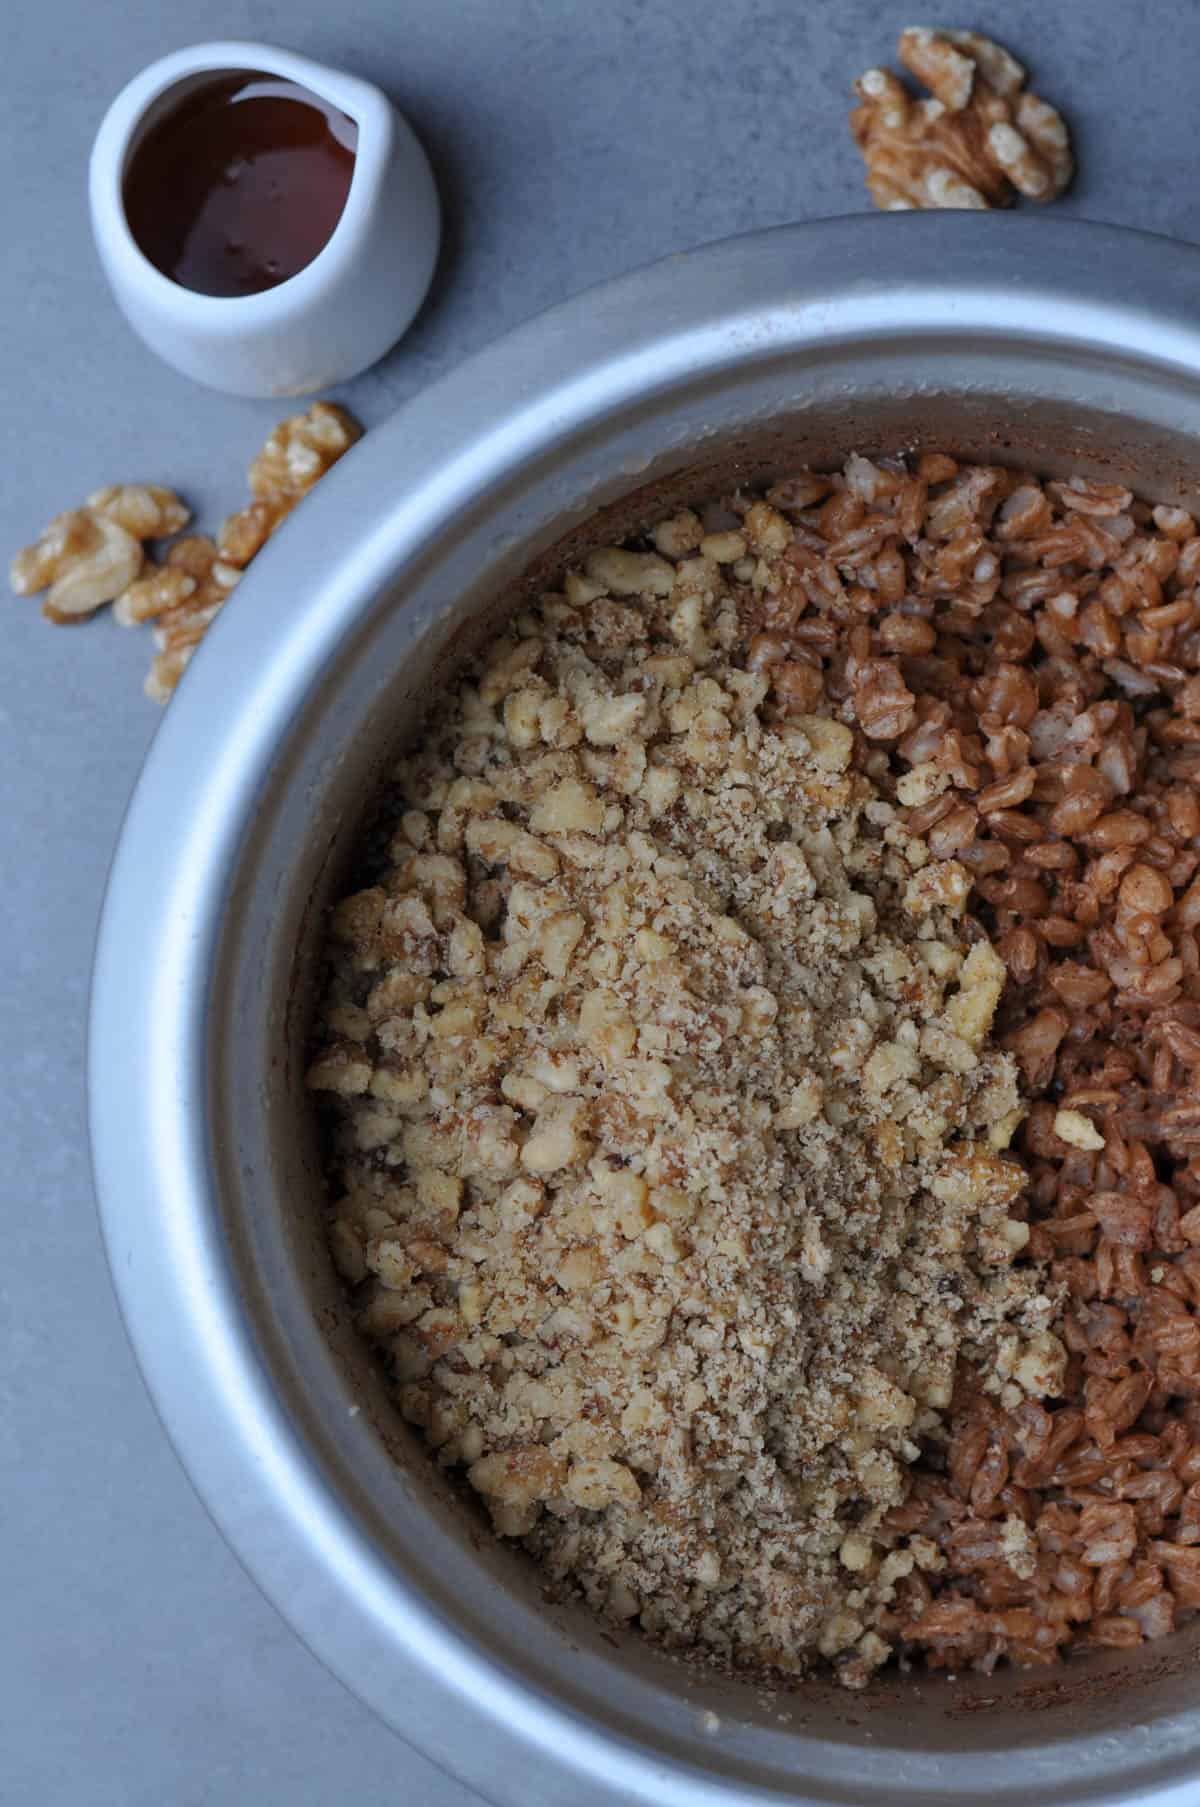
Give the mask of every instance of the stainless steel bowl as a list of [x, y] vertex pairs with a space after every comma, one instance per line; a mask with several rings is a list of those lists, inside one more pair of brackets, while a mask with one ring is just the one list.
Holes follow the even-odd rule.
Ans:
[[1052, 1675], [899, 1681], [857, 1698], [817, 1685], [778, 1695], [688, 1669], [569, 1610], [546, 1606], [524, 1560], [494, 1543], [412, 1444], [355, 1338], [319, 1239], [318, 1176], [300, 1082], [309, 962], [321, 911], [389, 751], [414, 728], [430, 690], [523, 577], [568, 553], [601, 507], [615, 533], [671, 500], [803, 461], [919, 444], [1126, 479], [1160, 500], [1200, 501], [1200, 253], [1143, 235], [1053, 221], [943, 216], [842, 221], [770, 232], [673, 258], [546, 313], [432, 388], [352, 454], [264, 554], [170, 707], [129, 810], [103, 914], [90, 1029], [94, 1159], [111, 1265], [131, 1335], [169, 1434], [231, 1545], [314, 1652], [404, 1736], [496, 1803], [862, 1803], [1195, 1802], [1200, 1792], [1197, 1633]]

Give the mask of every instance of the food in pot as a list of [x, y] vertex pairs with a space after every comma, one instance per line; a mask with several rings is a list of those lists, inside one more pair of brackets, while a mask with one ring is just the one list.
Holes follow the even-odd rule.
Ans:
[[853, 1686], [894, 1653], [956, 1667], [1052, 1660], [1074, 1645], [1133, 1643], [1171, 1630], [1200, 1579], [1200, 1445], [1193, 1441], [1200, 1296], [1200, 1114], [1189, 1087], [1200, 1058], [1200, 804], [1198, 537], [1183, 510], [1148, 508], [1117, 485], [1051, 481], [929, 454], [798, 475], [701, 516], [684, 510], [625, 547], [601, 549], [523, 614], [440, 704], [377, 812], [362, 880], [331, 918], [328, 985], [309, 1083], [330, 1101], [331, 1247], [406, 1413], [444, 1465], [462, 1469], [502, 1535], [520, 1539], [559, 1589], [674, 1646], [735, 1666], [799, 1671], [824, 1658]]

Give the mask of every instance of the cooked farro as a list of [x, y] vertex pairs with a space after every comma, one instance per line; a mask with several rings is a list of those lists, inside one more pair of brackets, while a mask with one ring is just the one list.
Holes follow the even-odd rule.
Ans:
[[[987, 1397], [970, 1371], [960, 1368], [953, 1441], [945, 1459], [930, 1449], [894, 1527], [927, 1535], [946, 1555], [946, 1568], [901, 1579], [894, 1621], [883, 1628], [939, 1666], [991, 1668], [1000, 1657], [1042, 1664], [1079, 1645], [1129, 1646], [1167, 1633], [1200, 1602], [1200, 994], [1200, 676], [1200, 539], [1186, 510], [1142, 504], [1123, 486], [970, 466], [916, 465], [850, 463], [833, 502], [797, 514], [805, 562], [822, 572], [823, 591], [806, 584], [803, 611], [837, 619], [845, 655], [822, 659], [825, 693], [852, 711], [893, 774], [932, 769], [938, 780], [906, 816], [937, 857], [953, 857], [976, 875], [972, 907], [1009, 969], [999, 1020], [1003, 1044], [1018, 1057], [1031, 1109], [1014, 1145], [1027, 1165], [1028, 1258], [1043, 1261], [1067, 1295], [1057, 1330], [1070, 1354], [1059, 1392], [1041, 1402], [1014, 1394]], [[882, 511], [922, 523], [874, 539], [904, 557], [904, 598], [884, 611], [871, 564], [847, 562], [837, 541], [875, 525]], [[891, 708], [908, 692], [910, 719], [884, 737], [874, 728], [883, 696]], [[927, 628], [924, 643], [897, 632], [896, 615]], [[881, 652], [917, 646], [878, 673]]]

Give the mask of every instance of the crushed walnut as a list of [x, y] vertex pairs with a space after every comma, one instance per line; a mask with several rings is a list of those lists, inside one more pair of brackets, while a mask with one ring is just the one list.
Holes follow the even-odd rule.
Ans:
[[322, 401], [275, 427], [248, 471], [253, 501], [226, 520], [215, 541], [205, 534], [175, 539], [158, 564], [147, 555], [146, 542], [169, 539], [187, 525], [191, 512], [171, 489], [145, 484], [110, 485], [90, 495], [85, 505], [54, 517], [36, 542], [17, 553], [10, 568], [11, 587], [19, 596], [47, 590], [42, 613], [56, 625], [82, 621], [110, 602], [118, 624], [132, 627], [151, 621], [157, 652], [145, 685], [147, 696], [166, 704], [201, 638], [238, 582], [245, 566], [311, 487], [361, 435], [361, 426], [339, 406]]
[[[402, 1411], [446, 1466], [464, 1469], [501, 1535], [520, 1539], [560, 1589], [665, 1643], [725, 1663], [799, 1671], [824, 1658], [858, 1686], [893, 1648], [880, 1629], [901, 1577], [943, 1564], [934, 1542], [889, 1528], [920, 1450], [942, 1444], [960, 1356], [1011, 1398], [1052, 1388], [1064, 1357], [1037, 1267], [1012, 1265], [1030, 1230], [1010, 1214], [1024, 1174], [1003, 1152], [1022, 1116], [1013, 1058], [988, 1046], [1005, 968], [963, 914], [972, 879], [955, 859], [936, 860], [877, 785], [853, 705], [835, 711], [811, 665], [781, 658], [771, 626], [813, 562], [802, 531], [765, 499], [722, 521], [680, 512], [635, 547], [599, 549], [509, 630], [436, 711], [417, 750], [399, 766], [369, 881], [334, 910], [320, 1039], [307, 1079], [331, 1109], [331, 1247], [366, 1334], [383, 1351]], [[856, 690], [860, 727], [889, 734], [912, 700], [889, 691], [881, 659]], [[772, 493], [794, 512], [829, 494], [833, 480], [812, 476]]]
[[917, 100], [891, 70], [878, 67], [867, 70], [854, 85], [860, 102], [851, 115], [851, 128], [866, 165], [866, 182], [875, 204], [885, 210], [957, 208], [982, 209], [1008, 205], [1017, 194], [1040, 203], [1054, 200], [1069, 184], [1075, 171], [1067, 129], [1058, 111], [1025, 88], [1026, 71], [1006, 49], [977, 32], [911, 26], [900, 34], [897, 58], [931, 93]]

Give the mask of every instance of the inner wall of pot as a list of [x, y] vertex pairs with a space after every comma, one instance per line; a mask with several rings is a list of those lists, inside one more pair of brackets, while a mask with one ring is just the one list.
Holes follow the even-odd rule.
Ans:
[[[636, 1634], [601, 1628], [584, 1611], [544, 1604], [537, 1574], [521, 1553], [492, 1539], [483, 1515], [439, 1472], [391, 1404], [332, 1271], [321, 1233], [322, 1182], [310, 1107], [302, 1083], [315, 957], [327, 904], [346, 880], [380, 774], [417, 731], [431, 688], [444, 685], [522, 596], [541, 589], [590, 546], [622, 538], [677, 506], [806, 465], [835, 466], [848, 454], [932, 448], [1061, 475], [1073, 471], [1127, 482], [1154, 499], [1200, 506], [1200, 404], [1141, 376], [1110, 373], [1086, 402], [1077, 368], [1059, 377], [1060, 399], [1044, 403], [1026, 392], [1037, 375], [953, 393], [902, 385], [894, 362], [873, 393], [859, 360], [852, 393], [844, 381], [822, 398], [820, 377], [782, 414], [743, 398], [742, 424], [699, 430], [696, 413], [672, 421], [653, 410], [599, 427], [545, 468], [520, 472], [445, 529], [376, 602], [305, 710], [275, 774], [233, 895], [214, 1007], [214, 1080], [226, 1226], [258, 1342], [298, 1432], [357, 1531], [382, 1551], [398, 1581], [434, 1603], [446, 1625], [546, 1699], [668, 1754], [770, 1789], [792, 1777], [833, 1800], [847, 1776], [893, 1800], [941, 1793], [922, 1755], [972, 1751], [971, 1787], [954, 1786], [954, 1800], [1010, 1799], [1012, 1751], [1037, 1745], [1044, 1799], [1071, 1799], [1096, 1755], [1056, 1754], [1056, 1743], [1158, 1720], [1156, 1750], [1167, 1758], [1198, 1740], [1187, 1709], [1200, 1631], [1049, 1674], [885, 1679], [861, 1697], [819, 1681], [776, 1692], [687, 1666], [652, 1649]], [[723, 1735], [705, 1739], [697, 1728], [702, 1710], [718, 1713]]]

